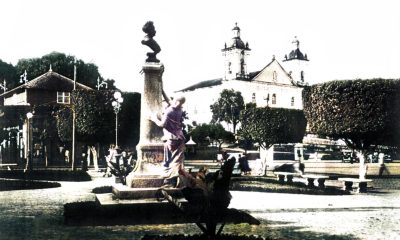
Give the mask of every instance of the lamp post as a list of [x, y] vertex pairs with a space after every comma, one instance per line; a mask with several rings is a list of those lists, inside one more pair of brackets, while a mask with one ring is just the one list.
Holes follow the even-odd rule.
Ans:
[[31, 120], [33, 116], [34, 115], [30, 112], [29, 111], [26, 115], [27, 119], [27, 156], [27, 160], [25, 168], [25, 171], [28, 171], [32, 169], [32, 142], [31, 125]]
[[100, 80], [99, 76], [97, 79], [97, 84], [96, 86], [98, 91], [100, 88], [100, 87], [105, 86], [106, 90], [108, 87], [108, 83], [106, 81], [102, 80]]
[[120, 92], [115, 92], [114, 95], [114, 101], [112, 103], [113, 108], [116, 115], [116, 126], [115, 130], [116, 134], [115, 135], [115, 147], [118, 147], [118, 114], [120, 110], [121, 106], [121, 104], [123, 101], [123, 99]]
[[0, 82], [0, 89], [1, 87], [4, 91], [4, 94], [7, 90], [6, 85], [6, 81], [4, 78], [3, 83], [2, 85]]

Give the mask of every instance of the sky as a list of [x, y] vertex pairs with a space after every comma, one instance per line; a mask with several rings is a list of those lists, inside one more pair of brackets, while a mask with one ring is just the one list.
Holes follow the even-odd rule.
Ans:
[[103, 77], [115, 79], [117, 87], [124, 91], [143, 92], [143, 77], [140, 72], [146, 58], [145, 53], [151, 49], [140, 43], [145, 35], [141, 27], [149, 20], [153, 21], [157, 32], [155, 38], [162, 50], [157, 56], [166, 67], [163, 77], [164, 87], [168, 93], [202, 81], [222, 77], [224, 60], [221, 51], [225, 42], [229, 42], [232, 37], [232, 30], [236, 22], [241, 29], [241, 39], [249, 44], [251, 50], [247, 65], [250, 72], [260, 70], [270, 62], [274, 54], [280, 62], [292, 49], [292, 41], [296, 35], [300, 42], [300, 50], [307, 55], [310, 60], [306, 79], [310, 84], [339, 79], [372, 78], [400, 78], [400, 16], [397, 1], [319, 0], [248, 0], [244, 1], [228, 0], [159, 0], [145, 1], [123, 0], [0, 0], [0, 59], [15, 65], [19, 59], [39, 57], [54, 51], [73, 55], [82, 60], [96, 64]]

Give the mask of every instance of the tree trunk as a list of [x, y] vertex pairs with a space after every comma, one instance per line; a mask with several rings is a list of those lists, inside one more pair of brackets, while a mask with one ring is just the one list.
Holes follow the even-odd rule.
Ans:
[[45, 163], [45, 167], [48, 167], [48, 152], [47, 145], [44, 144], [44, 151]]
[[93, 157], [93, 162], [95, 170], [96, 171], [98, 171], [98, 156], [95, 146], [91, 146], [90, 149], [92, 153]]

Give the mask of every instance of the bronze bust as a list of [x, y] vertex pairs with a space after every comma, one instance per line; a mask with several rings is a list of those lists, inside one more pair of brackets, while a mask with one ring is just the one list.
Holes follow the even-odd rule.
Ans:
[[148, 21], [143, 27], [142, 30], [147, 34], [141, 42], [144, 45], [148, 46], [153, 52], [149, 52], [147, 53], [148, 59], [147, 57], [146, 62], [159, 62], [161, 61], [157, 59], [156, 56], [161, 50], [160, 46], [158, 44], [153, 38], [154, 37], [156, 33], [154, 25], [152, 21]]

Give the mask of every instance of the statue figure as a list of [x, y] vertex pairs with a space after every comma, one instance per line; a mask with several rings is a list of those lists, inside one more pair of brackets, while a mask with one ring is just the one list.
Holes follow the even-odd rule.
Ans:
[[154, 37], [156, 33], [154, 25], [152, 21], [148, 21], [143, 27], [142, 30], [147, 34], [141, 42], [144, 45], [148, 46], [153, 52], [149, 52], [147, 53], [148, 59], [147, 57], [146, 62], [155, 62], [157, 63], [161, 61], [157, 59], [156, 56], [161, 50], [160, 46], [158, 44], [153, 38]]
[[166, 100], [169, 106], [166, 110], [161, 119], [159, 119], [157, 114], [153, 114], [149, 119], [153, 122], [158, 126], [163, 128], [165, 144], [164, 145], [164, 165], [163, 163], [164, 171], [164, 186], [176, 187], [178, 184], [178, 179], [180, 175], [186, 176], [189, 174], [184, 170], [183, 161], [184, 163], [185, 142], [185, 138], [183, 132], [183, 123], [184, 113], [182, 110], [182, 105], [184, 104], [185, 100], [184, 96], [180, 96], [175, 98], [173, 102], [170, 102], [168, 98]]

